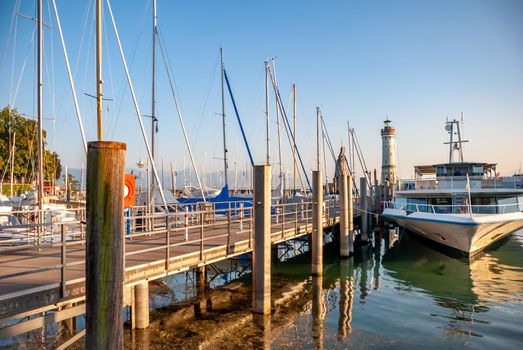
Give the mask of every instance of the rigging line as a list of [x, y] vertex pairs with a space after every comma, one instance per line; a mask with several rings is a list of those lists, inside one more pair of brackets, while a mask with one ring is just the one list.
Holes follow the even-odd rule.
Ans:
[[352, 129], [351, 132], [352, 133], [353, 143], [356, 147], [356, 152], [362, 168], [362, 170], [367, 181], [367, 185], [371, 191], [371, 186], [370, 173], [368, 172], [366, 164], [362, 154], [360, 145], [356, 135], [354, 129]]
[[[325, 184], [327, 188], [328, 186], [328, 178], [327, 167], [325, 146], [326, 140], [325, 132], [324, 131], [322, 127], [322, 142], [323, 158], [325, 177]], [[326, 187], [325, 191], [328, 192]]]
[[[54, 57], [54, 37], [53, 30], [50, 30], [50, 34], [51, 40], [50, 38], [51, 54], [51, 80], [50, 78], [51, 83], [50, 92], [51, 90], [52, 112], [53, 118], [56, 119], [55, 114], [56, 114], [55, 93], [55, 80]], [[49, 0], [47, 0], [48, 10], [48, 15], [49, 23], [51, 26], [51, 8]], [[53, 148], [55, 148], [55, 131], [53, 130]], [[53, 129], [56, 122], [57, 121], [53, 121]]]
[[28, 45], [27, 52], [26, 56], [25, 57], [17, 84], [14, 95], [13, 94], [12, 99], [9, 104], [12, 106], [14, 105], [17, 97], [25, 69], [27, 61], [29, 56], [29, 52], [32, 48], [34, 46], [33, 43], [36, 30], [36, 25], [35, 27], [32, 34], [31, 39]]
[[[125, 78], [123, 78], [121, 87], [117, 96], [121, 96], [118, 102], [118, 107], [115, 108], [117, 112], [112, 115], [116, 114], [116, 117], [113, 123], [111, 132], [113, 136], [119, 123], [119, 118], [121, 114], [122, 107], [124, 103], [124, 98], [127, 94], [127, 90], [125, 90]], [[147, 46], [147, 52], [145, 56], [145, 62], [150, 62], [150, 58], [152, 50], [152, 45]], [[137, 96], [141, 99], [143, 91], [145, 84], [140, 84], [137, 88]], [[133, 70], [133, 66], [131, 63], [130, 69]]]
[[175, 92], [172, 79], [170, 70], [166, 60], [163, 38], [159, 36], [159, 40], [158, 40], [162, 57], [166, 71], [170, 87], [171, 92], [175, 105], [181, 126], [192, 165], [195, 173], [202, 197], [203, 202], [206, 202], [204, 191], [197, 167], [196, 166], [193, 155], [189, 140], [181, 111]]
[[[130, 68], [133, 69], [135, 59], [139, 43], [141, 39], [145, 23], [146, 18], [149, 12], [149, 8], [151, 4], [151, 0], [148, 0], [144, 9], [141, 23], [139, 27], [140, 28], [133, 44], [131, 51]], [[122, 77], [119, 90], [117, 95], [120, 99], [118, 105], [115, 109], [117, 111], [112, 115], [117, 115], [113, 125], [112, 134], [114, 135], [119, 119], [124, 99], [124, 94], [126, 93], [125, 86], [125, 77]], [[149, 62], [149, 57], [152, 44], [151, 46], [148, 47], [148, 51], [146, 59], [146, 62]], [[140, 95], [140, 90], [137, 94]]]
[[246, 138], [245, 134], [240, 117], [232, 91], [228, 77], [225, 69], [223, 69], [224, 76], [227, 86], [231, 99], [236, 116], [239, 124], [243, 139], [245, 143], [251, 163], [251, 164], [254, 168], [254, 162], [248, 142]]
[[208, 101], [214, 82], [215, 77], [219, 61], [219, 57], [216, 57], [214, 68], [211, 73], [210, 76], [208, 88], [201, 103], [199, 108], [198, 115], [199, 115], [197, 125], [195, 130], [196, 131], [191, 134], [193, 134], [195, 139], [198, 139], [199, 134], [204, 117], [207, 109]]
[[329, 149], [335, 165], [335, 170], [338, 171], [339, 171], [336, 157], [334, 151], [326, 125], [322, 114], [320, 112], [320, 117], [322, 125], [323, 131], [324, 129], [324, 136], [326, 137], [327, 145]]
[[[13, 92], [14, 74], [15, 70], [16, 54], [17, 41], [18, 23], [18, 16], [15, 15], [14, 29], [13, 42], [13, 54], [11, 72], [10, 96], [9, 101], [10, 99], [10, 104], [12, 107], [13, 96]], [[34, 37], [34, 33], [36, 30], [36, 25], [35, 27], [32, 36], [33, 39]]]
[[[107, 5], [114, 31], [117, 41], [125, 72], [126, 74], [134, 105], [141, 131], [147, 151], [149, 159], [151, 162], [152, 169], [157, 183], [161, 183], [159, 177], [156, 166], [154, 163], [150, 147], [148, 142], [143, 123], [141, 115], [136, 97], [131, 79], [123, 50], [118, 32], [112, 10], [109, 0], [107, 0]], [[167, 209], [167, 204], [165, 196], [163, 190], [161, 186], [159, 186], [159, 190], [163, 203], [166, 211]]]
[[[296, 153], [293, 152], [293, 156], [295, 157], [297, 153], [300, 163], [308, 184], [310, 190], [312, 193], [312, 189], [304, 166], [297, 148], [295, 142], [291, 141], [291, 139], [294, 140], [294, 137], [290, 128], [289, 122], [288, 122], [285, 111], [282, 106], [281, 103], [281, 98], [278, 98], [276, 102], [280, 107], [281, 111], [282, 109], [282, 114], [284, 118], [287, 123], [283, 123], [284, 125], [289, 144], [289, 145], [295, 149]], [[300, 171], [298, 169], [298, 174], [300, 182], [305, 192], [305, 186], [302, 179]], [[268, 72], [271, 76], [271, 81], [273, 78], [270, 68]], [[275, 88], [274, 81], [273, 83], [273, 89]], [[277, 102], [279, 101], [280, 103]]]
[[[89, 30], [87, 34], [88, 39], [87, 46], [87, 54], [83, 57], [91, 57], [91, 49], [95, 46], [93, 43], [93, 38], [95, 37], [94, 32], [94, 28], [96, 21], [96, 15], [95, 17], [96, 12], [95, 7], [96, 9], [96, 4], [95, 0], [92, 0], [92, 6], [93, 8], [91, 12], [91, 18]], [[87, 59], [84, 68], [82, 84], [82, 90], [85, 91], [87, 82], [87, 75], [89, 66], [89, 62]], [[88, 99], [88, 107], [92, 112], [93, 108], [92, 99]], [[94, 117], [91, 125], [95, 125], [96, 129], [96, 121]], [[79, 60], [81, 56], [79, 55], [77, 59]], [[91, 86], [90, 84], [87, 86]], [[86, 101], [84, 97], [84, 101]]]
[[84, 152], [85, 156], [87, 153], [87, 143], [84, 130], [82, 118], [79, 107], [77, 98], [76, 91], [70, 66], [62, 30], [61, 24], [56, 5], [56, 1], [52, 0], [53, 6], [61, 43], [65, 62], [67, 70], [69, 82], [73, 99], [76, 115], [80, 130]]
[[[312, 192], [312, 187], [309, 180], [305, 167], [295, 141], [294, 140], [294, 136], [285, 110], [281, 102], [281, 97], [278, 90], [278, 98], [276, 102], [277, 102], [284, 118], [285, 122], [284, 124], [286, 128], [290, 135], [289, 140], [293, 140], [294, 141], [289, 141], [291, 145], [293, 145], [294, 148], [299, 160], [310, 191]], [[273, 79], [271, 70], [269, 68], [269, 73]], [[273, 80], [273, 89], [277, 89], [275, 85]]]
[[16, 14], [18, 13], [21, 0], [17, 0], [14, 7], [13, 8], [13, 12], [11, 17], [11, 21], [9, 26], [9, 30], [6, 38], [4, 50], [1, 61], [0, 62], [0, 72], [6, 59], [10, 41], [15, 19], [17, 16]]
[[79, 65], [80, 57], [82, 57], [81, 53], [82, 53], [85, 35], [85, 34], [87, 27], [88, 20], [90, 16], [91, 10], [91, 1], [86, 1], [86, 6], [84, 11], [84, 15], [82, 27], [82, 33], [81, 35], [79, 47], [78, 54], [75, 64], [73, 75], [74, 76], [76, 77], [77, 71]]

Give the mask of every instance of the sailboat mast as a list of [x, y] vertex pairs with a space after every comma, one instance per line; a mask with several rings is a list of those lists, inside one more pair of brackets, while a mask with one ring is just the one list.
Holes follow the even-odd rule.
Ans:
[[321, 170], [320, 157], [320, 131], [321, 127], [320, 122], [320, 108], [318, 107], [316, 107], [316, 111], [317, 127], [317, 152], [316, 156], [317, 160], [317, 170], [319, 171]]
[[[152, 29], [153, 38], [152, 43], [152, 79], [151, 102], [151, 163], [155, 163], [156, 135], [157, 122], [155, 112], [155, 97], [156, 75], [156, 27], [157, 23], [156, 6], [156, 0], [153, 0]], [[155, 176], [149, 177], [148, 186], [147, 207], [150, 213], [154, 212], [155, 199]]]
[[[44, 183], [43, 176], [43, 159], [44, 155], [43, 142], [43, 119], [42, 96], [42, 82], [43, 68], [42, 61], [43, 31], [42, 0], [38, 0], [38, 32], [37, 59], [38, 63], [37, 74], [37, 100], [38, 108], [37, 106], [38, 129], [38, 209], [40, 210], [39, 219], [40, 224], [42, 219], [43, 197], [43, 187]], [[14, 153], [12, 159], [14, 163]]]
[[294, 83], [293, 86], [293, 192], [295, 195], [296, 191], [296, 169], [297, 165], [296, 160], [296, 156], [294, 155], [295, 151], [296, 139], [296, 83]]
[[224, 80], [224, 74], [225, 72], [223, 56], [223, 48], [220, 47], [221, 74], [221, 93], [222, 115], [223, 140], [224, 163], [224, 167], [225, 185], [228, 185], [228, 177], [227, 173], [228, 167], [227, 155], [226, 134], [226, 124], [225, 117], [226, 119], [225, 110], [225, 103]]
[[96, 29], [96, 89], [97, 111], [97, 133], [98, 141], [102, 141], [103, 137], [102, 130], [102, 95], [103, 97], [102, 86], [103, 82], [102, 77], [102, 4], [102, 0], [97, 0], [96, 4], [97, 8]]
[[[156, 106], [156, 93], [155, 89], [156, 85], [156, 45], [157, 23], [156, 0], [153, 0], [153, 21], [152, 23], [153, 27], [152, 64], [152, 76], [151, 115], [151, 150], [152, 160], [154, 163], [155, 156], [156, 130], [157, 126], [156, 111], [155, 104]], [[154, 177], [151, 178], [151, 190], [155, 189], [154, 188]]]
[[266, 165], [270, 165], [270, 136], [269, 129], [270, 131], [269, 118], [269, 72], [268, 61], [264, 61], [265, 67], [265, 98], [266, 130]]
[[283, 190], [283, 183], [282, 160], [282, 156], [281, 133], [279, 104], [281, 102], [279, 99], [277, 82], [276, 73], [275, 62], [272, 58], [272, 65], [273, 73], [272, 78], [276, 104], [276, 113], [275, 111], [277, 128], [278, 146], [278, 152], [279, 174], [279, 194], [282, 198], [284, 193]]

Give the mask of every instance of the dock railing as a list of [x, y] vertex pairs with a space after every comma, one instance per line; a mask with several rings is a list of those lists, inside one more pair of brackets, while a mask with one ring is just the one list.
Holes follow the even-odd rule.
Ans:
[[[199, 253], [200, 260], [203, 260], [206, 248], [227, 244], [227, 257], [235, 243], [246, 241], [249, 248], [253, 248], [254, 227], [252, 202], [248, 201], [223, 203], [212, 203], [212, 206], [196, 205], [189, 207], [178, 204], [170, 206], [168, 212], [146, 213], [145, 207], [136, 207], [126, 210], [124, 215], [125, 225], [125, 250], [124, 259], [131, 259], [138, 256], [142, 263], [149, 263], [165, 260], [165, 272], [169, 271], [169, 264], [175, 255], [172, 250], [186, 245], [190, 251]], [[59, 271], [59, 280], [48, 281], [52, 284], [59, 284], [62, 297], [67, 297], [67, 284], [86, 280], [79, 276], [79, 265], [85, 265], [85, 208], [66, 209], [69, 213], [61, 221], [51, 220], [40, 225], [32, 222], [37, 216], [49, 214], [36, 211], [14, 211], [10, 214], [19, 218], [20, 224], [0, 227], [0, 254], [14, 255], [25, 254], [30, 250], [35, 257], [44, 256], [41, 266], [22, 265], [8, 272], [0, 272], [0, 284], [14, 278], [49, 271]], [[271, 209], [272, 236], [278, 241], [288, 239], [310, 232], [312, 227], [312, 202], [305, 198], [299, 202], [274, 204]], [[339, 203], [337, 198], [324, 200], [324, 224], [334, 224], [339, 212]], [[76, 278], [71, 277], [73, 270], [77, 274]], [[148, 228], [147, 222], [153, 223]], [[306, 227], [302, 232], [299, 227]]]

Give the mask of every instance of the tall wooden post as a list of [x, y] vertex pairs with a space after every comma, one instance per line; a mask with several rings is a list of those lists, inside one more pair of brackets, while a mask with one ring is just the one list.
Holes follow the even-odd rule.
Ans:
[[367, 178], [363, 176], [360, 180], [360, 185], [361, 207], [361, 241], [365, 243], [368, 241], [368, 203], [367, 188], [368, 190], [367, 183]]
[[354, 254], [354, 212], [353, 207], [354, 203], [353, 196], [353, 180], [351, 175], [348, 175], [347, 178], [348, 208], [348, 241], [349, 255]]
[[323, 202], [323, 192], [322, 171], [313, 171], [313, 220], [312, 243], [312, 274], [320, 276], [323, 274]]
[[340, 222], [339, 226], [340, 242], [340, 257], [347, 257], [350, 255], [349, 242], [349, 211], [347, 174], [348, 170], [346, 165], [345, 150], [343, 146], [338, 159], [338, 167], [339, 171], [338, 182], [338, 189], [340, 208]]
[[253, 181], [254, 191], [254, 223], [255, 227], [254, 238], [253, 261], [253, 312], [260, 314], [270, 314], [271, 310], [271, 295], [270, 291], [271, 281], [271, 239], [270, 235], [271, 227], [270, 217], [271, 197], [271, 190], [270, 175], [271, 169], [270, 165], [254, 166], [254, 177]]
[[87, 244], [86, 261], [86, 349], [123, 349], [123, 322], [122, 318], [124, 271], [124, 228], [123, 205], [125, 152], [127, 146], [123, 143], [106, 141], [88, 142], [87, 167], [87, 233], [86, 240]]

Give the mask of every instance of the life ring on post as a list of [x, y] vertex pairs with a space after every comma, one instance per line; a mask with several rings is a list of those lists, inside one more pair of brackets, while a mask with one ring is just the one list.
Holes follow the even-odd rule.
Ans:
[[136, 190], [136, 183], [134, 175], [130, 174], [125, 174], [124, 193], [124, 208], [129, 208], [133, 206], [134, 206], [135, 202]]

